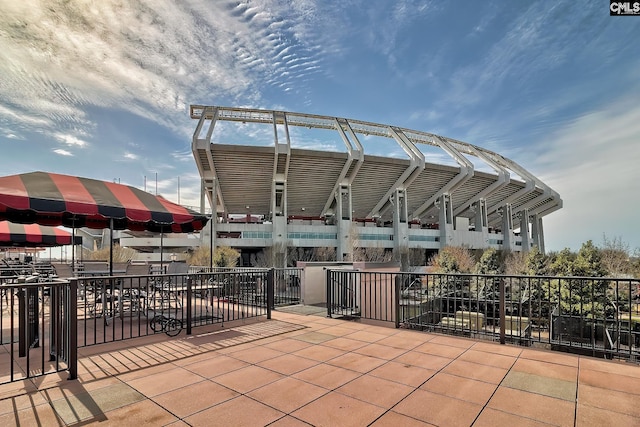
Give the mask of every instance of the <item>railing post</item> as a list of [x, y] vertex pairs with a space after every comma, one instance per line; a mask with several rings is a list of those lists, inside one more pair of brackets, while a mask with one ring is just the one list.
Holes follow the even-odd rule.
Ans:
[[271, 311], [274, 304], [274, 284], [275, 270], [274, 268], [270, 268], [267, 274], [267, 297], [266, 301], [267, 309], [267, 319], [271, 319]]
[[69, 317], [68, 319], [69, 329], [68, 331], [69, 335], [68, 339], [69, 347], [68, 352], [69, 356], [68, 360], [69, 380], [73, 380], [77, 379], [78, 351], [78, 332], [77, 299], [78, 282], [76, 278], [72, 278], [69, 283], [68, 303], [68, 313]]
[[192, 335], [192, 298], [193, 294], [192, 285], [192, 279], [190, 275], [187, 279], [187, 306], [186, 321], [187, 325], [186, 330], [186, 335]]
[[27, 343], [28, 338], [27, 331], [28, 326], [27, 317], [27, 293], [24, 288], [17, 288], [16, 294], [18, 298], [18, 332], [19, 336], [18, 357], [25, 357], [27, 353], [28, 344]]
[[331, 271], [330, 269], [326, 269], [326, 297], [327, 313], [327, 317], [331, 318], [332, 316], [332, 302], [333, 298], [332, 296], [331, 275]]
[[506, 341], [505, 336], [506, 319], [505, 318], [505, 305], [506, 301], [505, 290], [505, 282], [503, 278], [499, 278], [499, 314], [500, 336], [500, 344], [505, 344]]
[[395, 276], [394, 297], [395, 323], [395, 328], [400, 328], [400, 297], [402, 278], [402, 274], [398, 274]]

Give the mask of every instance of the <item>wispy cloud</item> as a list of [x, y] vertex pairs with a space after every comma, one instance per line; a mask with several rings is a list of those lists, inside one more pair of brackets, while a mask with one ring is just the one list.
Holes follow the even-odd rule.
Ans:
[[85, 147], [87, 144], [87, 142], [73, 135], [67, 134], [58, 133], [53, 135], [55, 139], [56, 139], [62, 143], [67, 145], [70, 146]]
[[128, 160], [136, 160], [140, 157], [138, 155], [131, 153], [125, 153], [123, 157]]
[[196, 1], [173, 3], [148, 1], [117, 3], [103, 2], [89, 4], [70, 2], [49, 3], [32, 0], [20, 2], [0, 0], [3, 13], [0, 17], [0, 37], [3, 47], [0, 57], [0, 72], [3, 76], [0, 98], [10, 101], [11, 108], [0, 106], [0, 115], [25, 128], [35, 124], [47, 129], [64, 128], [91, 132], [94, 125], [85, 107], [121, 108], [166, 127], [181, 135], [191, 131], [191, 124], [184, 114], [189, 103], [218, 101], [212, 94], [224, 93], [227, 100], [249, 100], [254, 105], [260, 102], [262, 85], [288, 89], [304, 90], [303, 80], [311, 74], [322, 72], [322, 58], [332, 43], [322, 43], [330, 38], [325, 30], [333, 23], [314, 1], [284, 2], [218, 2]]
[[72, 154], [70, 151], [62, 149], [54, 149], [53, 152], [59, 155], [64, 156], [73, 156], [73, 152]]
[[581, 116], [550, 137], [544, 147], [545, 151], [536, 162], [536, 167], [541, 171], [538, 175], [562, 196], [567, 213], [558, 212], [549, 216], [544, 227], [554, 250], [569, 247], [576, 248], [587, 239], [598, 242], [604, 232], [610, 236], [623, 236], [626, 241], [640, 242], [640, 229], [628, 225], [637, 223], [637, 213], [640, 209], [638, 194], [640, 147], [637, 142], [637, 137], [640, 133], [639, 110], [635, 96], [618, 100]]

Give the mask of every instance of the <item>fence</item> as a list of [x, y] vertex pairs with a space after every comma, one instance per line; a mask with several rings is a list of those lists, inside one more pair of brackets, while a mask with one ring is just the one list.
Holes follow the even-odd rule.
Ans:
[[73, 319], [74, 302], [72, 296], [75, 289], [67, 282], [40, 283], [36, 280], [27, 283], [24, 277], [3, 277], [0, 301], [0, 341], [2, 345], [2, 352], [0, 356], [0, 383], [16, 381], [51, 373], [68, 370], [73, 378], [76, 372], [76, 355]]
[[19, 278], [3, 278], [1, 302], [0, 337], [4, 350], [0, 357], [0, 383], [9, 382], [53, 372], [68, 370], [72, 379], [77, 376], [77, 348], [163, 333], [176, 336], [184, 329], [186, 334], [191, 334], [193, 327], [264, 316], [271, 318], [271, 309], [278, 305], [298, 303], [300, 269], [238, 270], [177, 274], [109, 276], [95, 272], [68, 281], [40, 283], [17, 283]]
[[[160, 332], [179, 333], [184, 328], [189, 335], [192, 327], [227, 322], [269, 315], [269, 311], [277, 305], [275, 301], [290, 300], [285, 293], [271, 291], [271, 305], [267, 304], [269, 282], [275, 290], [279, 279], [283, 273], [273, 269], [227, 269], [205, 272], [178, 274], [137, 275], [101, 277], [84, 277], [78, 279], [78, 313], [79, 347], [145, 336]], [[167, 331], [155, 326], [171, 322], [172, 331]]]
[[189, 266], [189, 273], [193, 274], [204, 273], [243, 273], [251, 275], [264, 275], [270, 271], [274, 271], [274, 307], [279, 307], [288, 305], [299, 304], [301, 300], [301, 284], [302, 268], [291, 267], [287, 268], [278, 268], [270, 269], [250, 267], [219, 267], [197, 266]]
[[601, 357], [626, 359], [637, 362], [640, 355], [640, 302], [639, 283], [637, 279], [592, 278], [584, 277], [549, 277], [490, 275], [385, 273], [337, 270], [327, 270], [327, 311], [329, 316], [357, 317], [364, 319], [387, 322], [395, 326], [460, 335], [524, 345], [530, 345]]

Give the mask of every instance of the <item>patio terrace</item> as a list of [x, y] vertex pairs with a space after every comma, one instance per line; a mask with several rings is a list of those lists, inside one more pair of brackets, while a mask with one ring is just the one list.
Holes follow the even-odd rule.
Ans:
[[464, 338], [327, 318], [325, 309], [297, 306], [273, 311], [271, 320], [257, 319], [193, 328], [193, 335], [168, 338], [163, 333], [79, 349], [78, 380], [68, 380], [66, 371], [0, 385], [0, 425], [99, 425], [360, 426], [607, 426], [639, 426], [640, 367], [632, 364]]

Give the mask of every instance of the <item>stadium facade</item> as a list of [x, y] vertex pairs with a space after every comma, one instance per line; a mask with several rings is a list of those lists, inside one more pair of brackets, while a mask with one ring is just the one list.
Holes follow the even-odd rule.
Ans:
[[[202, 234], [203, 244], [231, 246], [244, 252], [269, 247], [283, 253], [289, 247], [315, 248], [326, 247], [335, 248], [337, 260], [349, 260], [354, 248], [385, 248], [400, 254], [410, 249], [437, 251], [446, 246], [464, 246], [474, 249], [494, 248], [510, 251], [527, 251], [535, 245], [544, 252], [543, 217], [563, 207], [560, 195], [515, 162], [487, 149], [435, 134], [387, 125], [342, 118], [281, 111], [196, 105], [191, 105], [190, 117], [198, 121], [192, 140], [192, 150], [202, 181], [201, 210], [205, 210], [207, 200], [216, 217]], [[323, 130], [330, 140], [344, 146], [343, 151], [294, 148], [306, 145], [306, 141], [296, 141], [297, 137], [312, 130]], [[362, 141], [373, 137], [386, 143], [385, 153], [399, 151], [402, 155], [382, 156], [365, 153]], [[246, 144], [257, 136], [260, 144]]]

